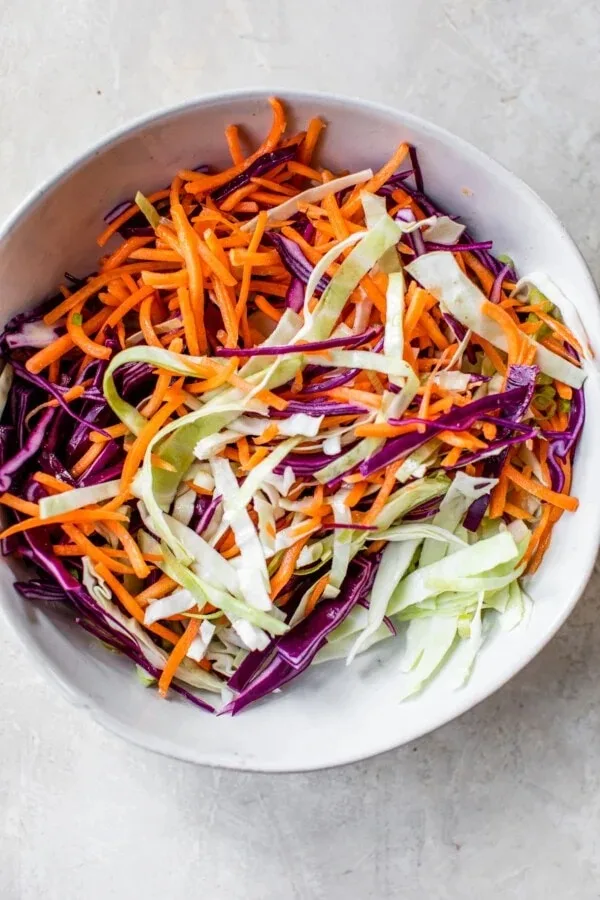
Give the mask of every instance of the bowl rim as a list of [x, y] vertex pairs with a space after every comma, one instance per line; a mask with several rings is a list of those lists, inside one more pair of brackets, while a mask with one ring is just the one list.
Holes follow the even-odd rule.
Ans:
[[[359, 97], [321, 91], [258, 87], [245, 88], [209, 93], [135, 117], [94, 142], [88, 150], [71, 159], [54, 174], [33, 188], [0, 225], [0, 247], [15, 226], [27, 216], [32, 214], [47, 192], [61, 185], [95, 157], [149, 125], [168, 121], [193, 110], [218, 106], [232, 100], [264, 100], [271, 96], [278, 96], [291, 105], [298, 101], [315, 101], [365, 110], [397, 120], [399, 125], [408, 125], [458, 149], [462, 155], [479, 163], [495, 178], [510, 182], [549, 218], [567, 243], [578, 263], [592, 295], [600, 302], [599, 293], [587, 263], [569, 231], [549, 205], [523, 180], [500, 162], [462, 137], [428, 120], [399, 108]], [[255, 762], [213, 751], [188, 752], [182, 749], [166, 735], [147, 735], [116, 719], [62, 673], [47, 654], [41, 654], [26, 630], [20, 629], [0, 603], [3, 618], [12, 633], [27, 650], [37, 670], [52, 681], [70, 704], [86, 709], [95, 721], [120, 738], [168, 757], [211, 767], [272, 774], [322, 770], [370, 759], [416, 740], [457, 719], [495, 693], [530, 663], [558, 632], [579, 601], [591, 576], [596, 558], [595, 553], [580, 571], [578, 580], [571, 588], [569, 599], [545, 632], [535, 638], [509, 668], [506, 674], [491, 687], [482, 688], [472, 697], [455, 705], [450, 713], [440, 712], [435, 725], [423, 727], [416, 725], [401, 739], [383, 739], [367, 753], [349, 751], [336, 761], [329, 760], [303, 767]], [[593, 544], [600, 547], [600, 505], [587, 527], [593, 531]]]

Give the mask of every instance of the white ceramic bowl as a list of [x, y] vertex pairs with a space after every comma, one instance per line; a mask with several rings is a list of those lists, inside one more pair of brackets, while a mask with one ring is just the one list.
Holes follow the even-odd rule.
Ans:
[[[580, 501], [578, 512], [561, 518], [541, 569], [530, 587], [535, 606], [529, 624], [492, 640], [482, 652], [468, 686], [456, 691], [445, 672], [418, 698], [399, 705], [395, 691], [399, 646], [390, 640], [347, 667], [342, 663], [329, 663], [310, 670], [289, 687], [233, 718], [208, 716], [181, 701], [163, 702], [155, 691], [142, 689], [129, 662], [107, 652], [59, 612], [25, 603], [12, 588], [13, 572], [2, 562], [0, 604], [9, 622], [48, 676], [52, 677], [75, 703], [88, 709], [97, 721], [138, 744], [185, 760], [225, 767], [273, 772], [316, 769], [362, 759], [413, 740], [464, 712], [500, 687], [538, 653], [571, 612], [591, 573], [600, 537], [600, 507], [596, 496], [600, 454], [599, 382], [588, 379], [586, 390], [589, 413], [576, 459], [573, 488]], [[229, 122], [240, 123], [257, 141], [267, 131], [270, 117], [264, 91], [245, 91], [207, 98], [143, 120], [107, 139], [30, 197], [2, 230], [0, 249], [3, 321], [40, 300], [56, 286], [65, 270], [84, 275], [99, 256], [94, 238], [102, 227], [102, 213], [140, 189], [146, 193], [169, 182], [176, 169], [206, 162], [224, 166], [229, 162], [222, 131]], [[525, 184], [475, 148], [447, 132], [406, 113], [365, 102], [326, 95], [285, 92], [293, 130], [318, 113], [329, 123], [322, 155], [332, 170], [378, 167], [401, 139], [417, 145], [428, 192], [445, 209], [462, 217], [479, 239], [493, 238], [496, 251], [510, 254], [520, 272], [544, 269], [579, 307], [593, 345], [600, 346], [600, 316], [596, 288], [578, 251], [554, 214]]]

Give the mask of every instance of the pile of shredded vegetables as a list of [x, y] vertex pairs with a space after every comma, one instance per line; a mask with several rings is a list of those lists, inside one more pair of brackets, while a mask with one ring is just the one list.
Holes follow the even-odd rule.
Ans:
[[30, 561], [38, 574], [16, 587], [29, 599], [66, 603], [89, 633], [132, 659], [164, 697], [170, 687], [209, 710], [208, 693], [221, 698], [221, 711], [236, 711], [287, 683], [314, 662], [355, 655], [406, 629], [401, 697], [423, 686], [452, 651], [461, 653], [464, 681], [487, 634], [496, 625], [509, 629], [523, 619], [528, 601], [519, 579], [539, 567], [558, 519], [579, 506], [570, 492], [573, 453], [582, 427], [585, 339], [571, 304], [547, 276], [536, 273], [518, 282], [511, 260], [491, 256], [491, 242], [477, 242], [426, 197], [415, 149], [402, 143], [380, 169], [334, 174], [313, 161], [324, 123], [313, 118], [305, 132], [287, 137], [285, 107], [273, 98], [273, 124], [263, 143], [250, 153], [236, 125], [225, 131], [233, 165], [220, 173], [206, 167], [178, 172], [169, 187], [120, 205], [108, 215], [97, 272], [80, 280], [68, 275], [57, 296], [8, 324], [1, 338], [5, 366], [0, 377], [0, 499], [12, 523], [1, 535], [4, 552]]

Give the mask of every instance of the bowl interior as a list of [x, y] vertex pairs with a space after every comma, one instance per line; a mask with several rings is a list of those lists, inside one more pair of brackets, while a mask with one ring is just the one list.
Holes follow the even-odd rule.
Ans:
[[[483, 649], [468, 686], [456, 691], [451, 666], [415, 700], [398, 704], [399, 643], [390, 640], [357, 659], [350, 669], [338, 662], [316, 666], [279, 694], [233, 718], [208, 716], [180, 701], [163, 702], [154, 691], [142, 689], [129, 663], [104, 650], [59, 611], [28, 606], [12, 589], [13, 575], [7, 563], [0, 563], [0, 604], [13, 627], [43, 666], [71, 695], [110, 728], [143, 745], [184, 759], [230, 767], [272, 771], [320, 768], [366, 757], [417, 737], [468, 709], [509, 679], [537, 653], [569, 613], [588, 579], [599, 542], [600, 512], [590, 488], [600, 462], [600, 422], [589, 414], [576, 460], [573, 491], [581, 500], [578, 512], [559, 521], [545, 562], [529, 587], [534, 604], [529, 622], [510, 634], [495, 635]], [[2, 321], [37, 302], [54, 289], [65, 270], [83, 275], [92, 268], [99, 254], [95, 243], [104, 212], [139, 189], [147, 193], [168, 183], [177, 169], [206, 163], [229, 164], [222, 130], [236, 121], [257, 141], [267, 131], [270, 119], [265, 93], [248, 92], [202, 101], [143, 122], [105, 143], [25, 203], [4, 231], [0, 252], [0, 280], [3, 285]], [[291, 129], [301, 128], [312, 115], [320, 115], [329, 123], [321, 156], [332, 170], [379, 167], [402, 139], [417, 145], [428, 193], [447, 211], [459, 215], [479, 238], [493, 238], [495, 251], [513, 256], [519, 272], [545, 270], [578, 306], [593, 345], [600, 346], [600, 317], [595, 288], [577, 249], [550, 210], [522, 183], [480, 152], [449, 134], [405, 114], [357, 101], [288, 92]], [[588, 410], [599, 407], [599, 379], [590, 377], [585, 385]]]

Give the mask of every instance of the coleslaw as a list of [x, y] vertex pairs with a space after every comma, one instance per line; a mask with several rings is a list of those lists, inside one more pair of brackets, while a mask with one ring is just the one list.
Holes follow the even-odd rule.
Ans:
[[205, 710], [233, 713], [285, 686], [312, 665], [338, 658], [350, 663], [371, 647], [404, 632], [398, 699], [417, 693], [460, 646], [464, 683], [489, 632], [523, 622], [530, 602], [521, 578], [539, 568], [557, 520], [578, 508], [571, 491], [572, 462], [585, 417], [583, 385], [591, 354], [575, 309], [548, 276], [539, 272], [518, 280], [512, 260], [491, 255], [492, 242], [476, 240], [426, 195], [416, 149], [402, 142], [382, 168], [335, 174], [313, 162], [324, 124], [314, 118], [302, 133], [287, 137], [285, 108], [272, 98], [273, 124], [263, 143], [250, 154], [236, 125], [225, 130], [233, 165], [218, 173], [206, 166], [178, 172], [168, 187], [120, 204], [106, 216], [97, 271], [83, 278], [66, 275], [58, 295], [8, 323], [0, 339], [4, 364], [0, 377], [0, 501], [10, 522], [0, 536], [3, 554], [29, 561], [36, 574], [15, 587], [29, 601], [65, 604], [88, 633], [134, 662], [144, 684], [179, 693]]

